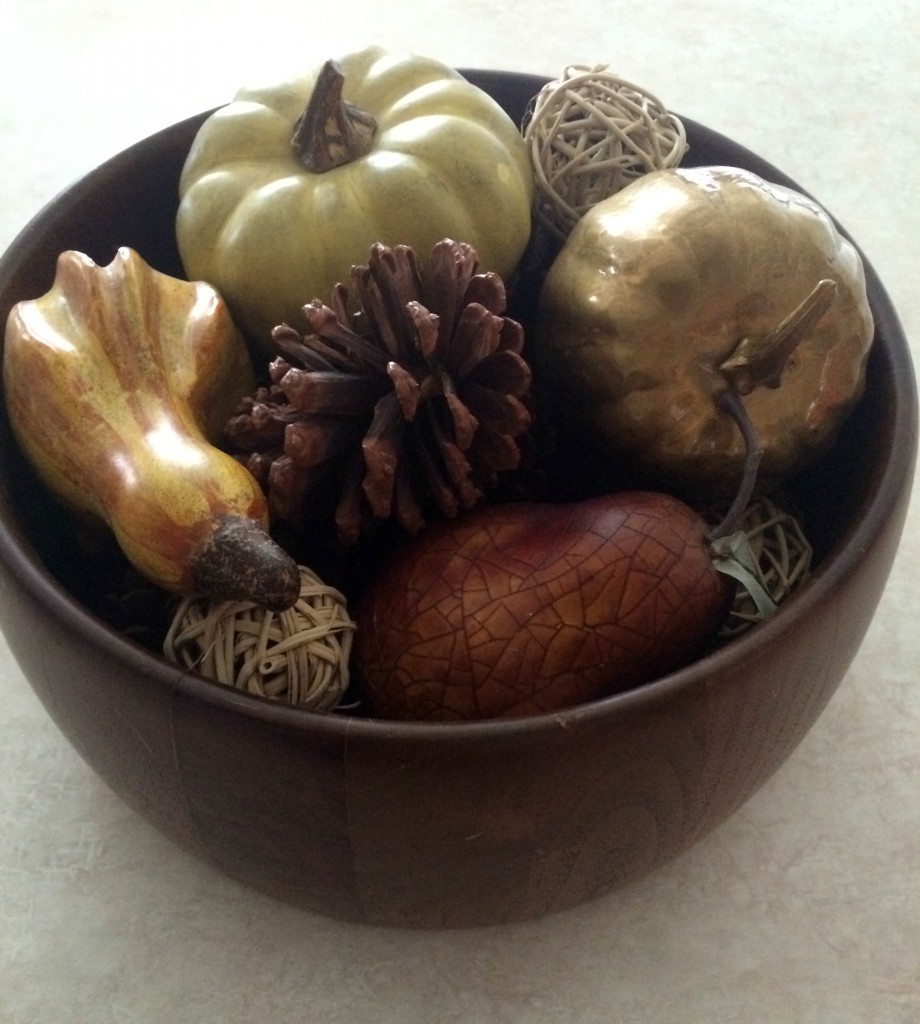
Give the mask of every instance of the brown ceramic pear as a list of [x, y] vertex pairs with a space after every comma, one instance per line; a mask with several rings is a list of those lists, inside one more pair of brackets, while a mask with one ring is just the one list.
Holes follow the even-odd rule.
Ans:
[[734, 589], [728, 577], [714, 569], [705, 523], [684, 503], [658, 492], [625, 492], [572, 504], [527, 503], [484, 506], [455, 520], [439, 522], [400, 549], [388, 567], [377, 576], [357, 607], [359, 667], [371, 712], [379, 717], [454, 721], [526, 715], [556, 710], [633, 687], [692, 661], [712, 636], [725, 616]]

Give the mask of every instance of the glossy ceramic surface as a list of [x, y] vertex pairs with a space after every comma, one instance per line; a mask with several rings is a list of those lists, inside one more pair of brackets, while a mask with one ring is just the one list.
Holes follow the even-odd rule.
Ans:
[[[692, 666], [640, 689], [555, 715], [472, 725], [418, 725], [315, 715], [233, 693], [192, 674], [183, 674], [92, 615], [60, 581], [71, 544], [70, 529], [35, 481], [3, 424], [0, 440], [0, 624], [28, 680], [60, 728], [91, 766], [133, 807], [169, 836], [235, 878], [289, 902], [332, 916], [377, 924], [440, 927], [509, 922], [568, 907], [637, 878], [676, 856], [730, 815], [780, 766], [817, 718], [847, 670], [874, 613], [899, 543], [916, 455], [916, 392], [908, 350], [895, 313], [871, 266], [867, 266], [869, 297], [877, 328], [865, 397], [847, 423], [834, 453], [798, 482], [797, 493], [814, 534], [819, 559], [812, 580], [770, 622]], [[73, 247], [104, 263], [126, 244], [163, 272], [180, 274], [172, 229], [179, 171], [203, 115], [174, 126], [113, 158], [40, 212], [0, 261], [0, 318], [18, 299], [35, 297], [50, 288], [58, 252]], [[688, 123], [691, 164], [733, 164], [794, 187], [780, 171], [700, 125]], [[544, 79], [494, 72], [471, 72], [517, 119]]]

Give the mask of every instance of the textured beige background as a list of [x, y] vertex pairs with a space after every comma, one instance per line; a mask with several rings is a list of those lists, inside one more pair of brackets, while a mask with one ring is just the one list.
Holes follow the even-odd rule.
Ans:
[[[242, 1024], [298, 1021], [393, 1024], [914, 1024], [920, 1020], [920, 588], [920, 510], [915, 502], [905, 541], [878, 617], [849, 675], [816, 727], [774, 779], [720, 830], [656, 877], [574, 911], [527, 925], [463, 933], [417, 934], [362, 929], [306, 915], [245, 891], [174, 848], [118, 801], [66, 744], [32, 695], [0, 641], [0, 1020], [5, 1024]], [[424, 53], [457, 65], [557, 74], [568, 63], [605, 63], [656, 92], [672, 109], [730, 135], [782, 167], [824, 203], [856, 237], [885, 281], [915, 346], [919, 345], [920, 0], [867, 4], [830, 0], [619, 2], [465, 3], [192, 0], [4, 0], [0, 12], [0, 249], [53, 193], [106, 157], [166, 124], [228, 100], [239, 84], [373, 42]]]

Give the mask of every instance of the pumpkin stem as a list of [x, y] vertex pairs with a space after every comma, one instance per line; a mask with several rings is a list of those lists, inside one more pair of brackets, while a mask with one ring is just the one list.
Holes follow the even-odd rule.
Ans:
[[741, 433], [747, 449], [740, 484], [732, 505], [722, 520], [708, 535], [711, 541], [727, 536], [734, 531], [744, 514], [754, 490], [763, 450], [755, 429], [741, 398], [761, 386], [778, 388], [788, 360], [832, 303], [837, 293], [837, 283], [831, 279], [821, 279], [807, 296], [772, 330], [765, 334], [746, 336], [739, 341], [730, 356], [718, 367], [728, 385], [716, 398], [718, 408], [733, 418]]
[[371, 149], [377, 126], [376, 118], [343, 99], [342, 93], [345, 77], [339, 64], [334, 60], [327, 60], [321, 69], [308, 104], [297, 120], [291, 142], [294, 151], [311, 172], [322, 173], [366, 155]]
[[760, 386], [775, 388], [780, 386], [782, 373], [790, 357], [828, 308], [835, 297], [838, 288], [832, 279], [822, 279], [792, 312], [788, 314], [780, 324], [767, 334], [749, 336], [741, 339], [729, 357], [718, 367], [734, 391], [741, 395], [747, 395]]
[[720, 394], [716, 401], [718, 408], [732, 417], [741, 432], [746, 448], [746, 454], [740, 483], [733, 502], [723, 518], [709, 533], [710, 542], [726, 537], [736, 530], [747, 508], [755, 487], [763, 449], [752, 422], [738, 392], [729, 388]]

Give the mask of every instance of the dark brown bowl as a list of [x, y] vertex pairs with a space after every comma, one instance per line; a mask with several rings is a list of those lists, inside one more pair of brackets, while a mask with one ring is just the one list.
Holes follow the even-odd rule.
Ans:
[[[818, 717], [848, 668], [875, 611], [899, 543], [916, 455], [916, 393], [908, 346], [883, 287], [867, 263], [869, 295], [877, 326], [865, 397], [846, 425], [833, 454], [796, 485], [819, 554], [813, 577], [772, 619], [688, 668], [627, 693], [554, 715], [456, 726], [398, 723], [314, 714], [239, 694], [168, 664], [88, 610], [62, 582], [71, 530], [23, 463], [4, 418], [0, 432], [0, 624], [23, 672], [54, 720], [83, 757], [127, 802], [162, 831], [236, 879], [286, 901], [335, 917], [376, 924], [439, 927], [504, 923], [567, 908], [644, 875], [688, 848], [745, 802], [784, 761]], [[0, 319], [17, 300], [39, 296], [51, 286], [58, 252], [75, 248], [106, 264], [126, 244], [165, 273], [181, 274], [173, 233], [178, 175], [203, 114], [171, 127], [115, 156], [58, 197], [31, 221], [0, 262]], [[784, 174], [726, 138], [687, 121], [693, 164], [734, 164], [795, 188]], [[545, 79], [498, 72], [468, 72], [517, 119]]]

